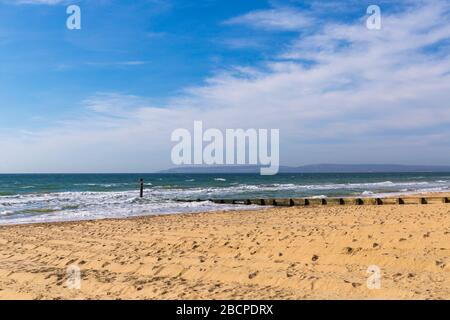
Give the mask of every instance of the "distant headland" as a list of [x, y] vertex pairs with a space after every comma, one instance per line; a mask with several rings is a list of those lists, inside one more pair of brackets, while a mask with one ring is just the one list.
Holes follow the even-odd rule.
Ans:
[[[280, 166], [279, 173], [364, 173], [415, 172], [450, 172], [450, 166], [418, 165], [381, 164], [314, 164], [310, 165], [306, 165], [293, 167], [289, 166]], [[159, 173], [259, 173], [260, 167], [253, 165], [234, 166], [200, 166], [178, 167], [160, 171]]]

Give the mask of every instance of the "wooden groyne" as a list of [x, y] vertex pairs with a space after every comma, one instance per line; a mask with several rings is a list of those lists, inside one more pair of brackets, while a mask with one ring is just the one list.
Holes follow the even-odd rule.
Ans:
[[431, 197], [407, 196], [409, 197], [395, 197], [373, 198], [368, 198], [364, 197], [360, 198], [299, 198], [277, 198], [255, 199], [208, 199], [186, 200], [177, 200], [185, 202], [208, 201], [218, 204], [233, 204], [248, 205], [271, 206], [314, 206], [333, 205], [337, 206], [344, 205], [397, 205], [420, 204], [424, 205], [429, 204], [446, 203], [450, 203], [450, 197], [439, 197], [435, 196]]

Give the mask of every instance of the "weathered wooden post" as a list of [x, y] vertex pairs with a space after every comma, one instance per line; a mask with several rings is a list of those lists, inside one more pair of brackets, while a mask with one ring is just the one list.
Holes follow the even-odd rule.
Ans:
[[143, 198], [144, 188], [144, 179], [141, 178], [140, 181], [140, 198]]

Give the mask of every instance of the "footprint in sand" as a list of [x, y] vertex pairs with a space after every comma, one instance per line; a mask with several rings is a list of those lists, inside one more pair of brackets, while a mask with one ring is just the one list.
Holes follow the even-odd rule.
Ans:
[[346, 254], [352, 254], [354, 251], [354, 249], [350, 247], [346, 247], [343, 249], [343, 253]]

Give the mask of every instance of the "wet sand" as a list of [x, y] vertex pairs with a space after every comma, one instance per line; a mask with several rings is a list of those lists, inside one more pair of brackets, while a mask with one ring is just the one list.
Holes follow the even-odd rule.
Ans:
[[[450, 299], [450, 204], [430, 204], [426, 205], [344, 206], [270, 208], [254, 211], [209, 213], [159, 216], [126, 219], [11, 226], [0, 227], [0, 299], [229, 299]], [[368, 288], [367, 281], [373, 274], [367, 272], [370, 265], [379, 267], [381, 278], [380, 289]], [[67, 267], [79, 266], [81, 274], [80, 288], [69, 288], [75, 283], [70, 273], [68, 278]]]

